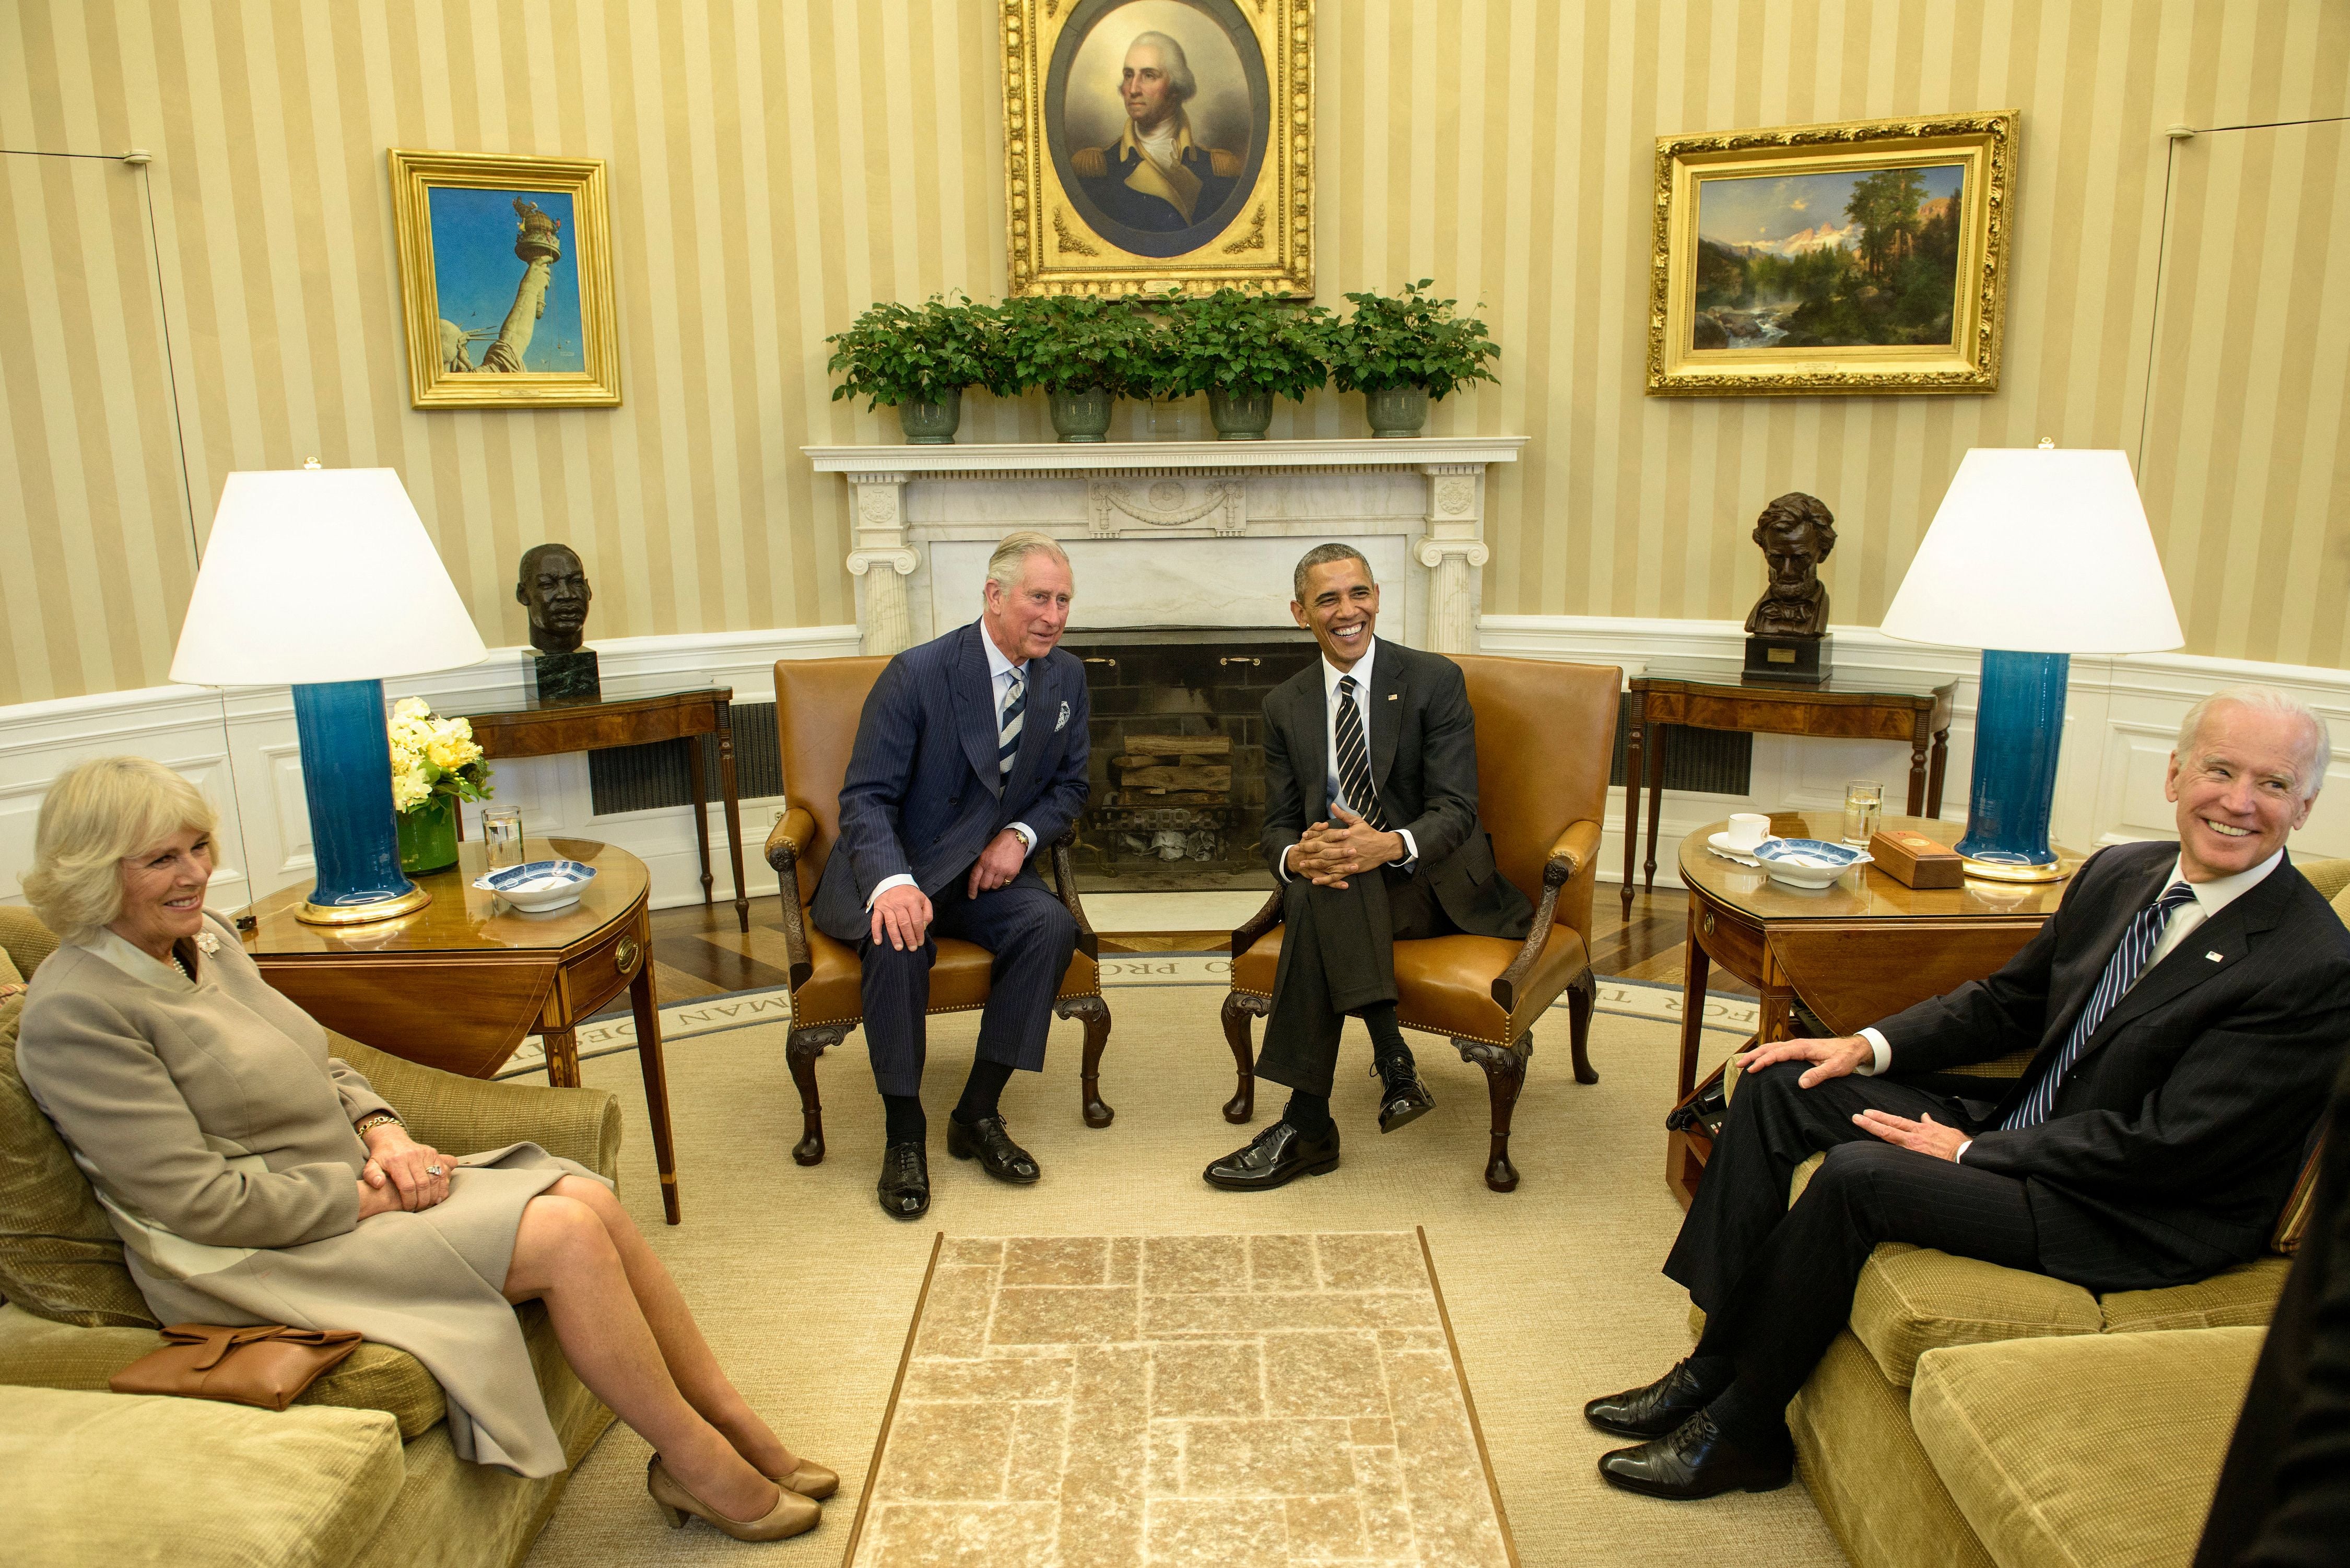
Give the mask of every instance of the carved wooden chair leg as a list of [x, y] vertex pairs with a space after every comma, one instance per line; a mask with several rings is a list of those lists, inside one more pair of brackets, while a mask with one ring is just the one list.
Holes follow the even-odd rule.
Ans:
[[1064, 1020], [1074, 1018], [1083, 1021], [1084, 1039], [1081, 1075], [1081, 1108], [1084, 1121], [1089, 1127], [1099, 1128], [1109, 1126], [1116, 1113], [1100, 1097], [1098, 1087], [1099, 1064], [1111, 1030], [1111, 1016], [1105, 999], [1097, 994], [1071, 997], [1056, 1002], [1055, 1013]]
[[826, 1152], [820, 1101], [815, 1070], [816, 1058], [827, 1049], [840, 1043], [855, 1025], [843, 1023], [815, 1026], [792, 1031], [787, 1042], [787, 1062], [803, 1106], [804, 1137], [793, 1148], [792, 1156], [796, 1164], [806, 1167], [821, 1163]]
[[1487, 1075], [1492, 1114], [1492, 1131], [1485, 1180], [1492, 1191], [1511, 1192], [1519, 1183], [1519, 1173], [1509, 1158], [1508, 1147], [1514, 1107], [1522, 1089], [1533, 1043], [1531, 1031], [1508, 1048], [1482, 1042], [1454, 1038], [1453, 1043], [1464, 1060], [1480, 1065]]
[[1598, 1075], [1590, 1064], [1587, 1053], [1589, 1033], [1596, 1005], [1596, 978], [1591, 969], [1587, 968], [1568, 986], [1571, 1050], [1574, 1075], [1578, 1084], [1590, 1085], [1598, 1082]]
[[1271, 1001], [1248, 992], [1233, 992], [1228, 993], [1222, 1011], [1222, 1021], [1227, 1042], [1235, 1060], [1237, 1079], [1235, 1094], [1222, 1108], [1225, 1120], [1234, 1124], [1247, 1124], [1253, 1116], [1254, 1075], [1250, 1018], [1267, 1014]]

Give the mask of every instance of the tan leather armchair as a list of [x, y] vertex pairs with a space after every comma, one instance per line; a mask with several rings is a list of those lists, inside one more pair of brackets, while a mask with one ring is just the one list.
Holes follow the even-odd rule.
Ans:
[[[882, 657], [777, 660], [775, 677], [778, 739], [786, 809], [767, 839], [764, 855], [790, 895], [782, 899], [794, 1023], [787, 1043], [787, 1062], [803, 1105], [804, 1137], [791, 1152], [802, 1167], [820, 1162], [826, 1151], [815, 1062], [861, 1022], [861, 969], [857, 950], [817, 929], [806, 912], [838, 832], [838, 799], [866, 698], [889, 660]], [[1087, 1127], [1107, 1127], [1115, 1115], [1098, 1095], [1098, 1067], [1111, 1028], [1111, 1015], [1099, 989], [1098, 943], [1078, 899], [1069, 859], [1073, 830], [1049, 847], [1051, 881], [1077, 924], [1077, 946], [1054, 1006], [1057, 1016], [1084, 1023], [1080, 1108]], [[988, 1000], [993, 955], [972, 942], [941, 938], [931, 978], [930, 1014], [980, 1009]]]
[[[1492, 1114], [1486, 1184], [1496, 1192], [1513, 1190], [1520, 1178], [1507, 1153], [1513, 1116], [1533, 1046], [1531, 1025], [1563, 992], [1568, 995], [1571, 1050], [1576, 1081], [1595, 1084], [1586, 1044], [1596, 992], [1587, 953], [1596, 874], [1622, 678], [1619, 669], [1499, 657], [1458, 656], [1476, 719], [1481, 819], [1491, 835], [1497, 866], [1535, 905], [1534, 923], [1523, 944], [1468, 934], [1397, 942], [1393, 954], [1402, 1026], [1444, 1035], [1487, 1075]], [[1232, 935], [1232, 981], [1222, 1018], [1239, 1074], [1236, 1093], [1222, 1109], [1229, 1122], [1253, 1119], [1254, 1076], [1250, 1020], [1269, 1012], [1283, 933], [1279, 891]]]

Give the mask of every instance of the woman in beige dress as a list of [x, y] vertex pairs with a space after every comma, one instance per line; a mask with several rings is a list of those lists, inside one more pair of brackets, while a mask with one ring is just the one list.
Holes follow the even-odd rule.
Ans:
[[32, 980], [16, 1052], [24, 1081], [63, 1136], [122, 1238], [131, 1274], [161, 1322], [268, 1323], [357, 1331], [415, 1355], [445, 1388], [450, 1434], [459, 1455], [535, 1479], [565, 1467], [511, 1303], [540, 1299], [580, 1379], [657, 1449], [647, 1479], [673, 1525], [693, 1513], [739, 1539], [771, 1540], [812, 1529], [838, 1478], [792, 1453], [722, 1373], [678, 1289], [601, 1177], [527, 1143], [454, 1158], [417, 1143], [361, 1075], [329, 1054], [323, 1027], [266, 983], [228, 925], [202, 907], [212, 868], [213, 813], [185, 779], [147, 759], [114, 757], [84, 763], [59, 778], [44, 800], [26, 896], [63, 943]]

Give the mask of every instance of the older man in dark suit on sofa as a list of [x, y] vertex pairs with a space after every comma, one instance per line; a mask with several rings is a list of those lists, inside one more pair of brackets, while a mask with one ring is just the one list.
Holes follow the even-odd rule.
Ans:
[[1014, 1069], [1042, 1070], [1054, 998], [1075, 950], [1076, 920], [1028, 863], [1069, 827], [1088, 798], [1088, 708], [1082, 663], [1057, 647], [1074, 593], [1068, 557], [1047, 535], [1024, 531], [1007, 536], [991, 557], [980, 619], [893, 658], [868, 697], [840, 795], [840, 833], [810, 908], [818, 927], [860, 951], [864, 1029], [888, 1123], [879, 1194], [885, 1212], [908, 1220], [925, 1214], [930, 1202], [925, 1116], [920, 1098], [930, 977], [939, 935], [972, 941], [994, 956], [973, 1067], [951, 1121], [947, 1148], [1002, 1181], [1025, 1185], [1040, 1179], [1036, 1161], [1011, 1139], [997, 1101]]
[[[1602, 1429], [1649, 1440], [1602, 1457], [1601, 1475], [1625, 1489], [1679, 1500], [1786, 1484], [1792, 1456], [1783, 1413], [1850, 1314], [1856, 1280], [1876, 1243], [1898, 1241], [2051, 1275], [2099, 1293], [2187, 1283], [2260, 1254], [2291, 1187], [2350, 1029], [2350, 934], [2285, 856], [2286, 836], [2306, 820], [2331, 753], [2324, 723], [2286, 693], [2249, 686], [2215, 694], [2189, 713], [2167, 774], [2180, 841], [2122, 845], [2098, 852], [2076, 872], [2056, 913], [2002, 970], [1845, 1039], [1786, 1041], [1747, 1053], [1729, 1117], [1665, 1270], [1709, 1315], [1696, 1352], [1653, 1385], [1589, 1402], [1586, 1417]], [[1937, 1074], [2036, 1047], [2030, 1067], [1994, 1104], [1981, 1099], [1999, 1081]], [[1820, 1150], [1828, 1158], [1793, 1207], [1784, 1199], [1795, 1166]]]

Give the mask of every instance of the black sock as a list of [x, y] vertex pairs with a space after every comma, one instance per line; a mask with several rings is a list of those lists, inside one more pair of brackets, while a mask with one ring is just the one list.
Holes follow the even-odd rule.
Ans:
[[1759, 1399], [1746, 1385], [1735, 1382], [1709, 1404], [1706, 1412], [1727, 1439], [1760, 1459], [1785, 1455], [1792, 1448], [1792, 1437], [1785, 1424], [1783, 1401], [1773, 1407], [1767, 1398]]
[[1357, 1013], [1370, 1033], [1376, 1063], [1382, 1071], [1398, 1060], [1406, 1070], [1414, 1066], [1414, 1057], [1399, 1028], [1396, 1005], [1392, 1002], [1383, 1002], [1362, 1009]]
[[955, 1121], [967, 1125], [999, 1115], [999, 1102], [1001, 1092], [1011, 1077], [1014, 1068], [1006, 1064], [981, 1059], [975, 1061], [960, 1100], [951, 1114]]
[[1736, 1363], [1733, 1356], [1692, 1354], [1685, 1362], [1686, 1368], [1711, 1397], [1718, 1397], [1735, 1382]]
[[889, 1144], [910, 1143], [920, 1144], [926, 1140], [926, 1117], [919, 1096], [884, 1096], [886, 1126], [885, 1137]]
[[1308, 1094], [1302, 1090], [1293, 1090], [1282, 1119], [1305, 1135], [1317, 1137], [1326, 1135], [1333, 1127], [1328, 1097]]

